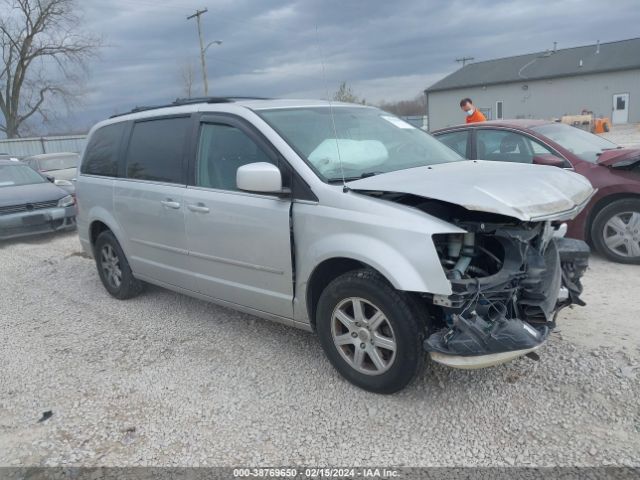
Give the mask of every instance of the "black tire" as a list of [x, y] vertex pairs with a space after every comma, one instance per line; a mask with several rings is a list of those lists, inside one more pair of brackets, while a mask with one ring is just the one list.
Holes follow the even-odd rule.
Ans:
[[[94, 255], [98, 272], [103, 285], [110, 295], [121, 300], [132, 298], [140, 294], [143, 289], [143, 283], [134, 277], [124, 253], [117, 240], [111, 231], [103, 231], [98, 237], [95, 243], [94, 250]], [[113, 278], [109, 273], [110, 269], [106, 267], [108, 255], [107, 252], [111, 252], [117, 260], [120, 273], [119, 277], [121, 281], [115, 282]]]
[[[606, 225], [610, 220], [619, 215], [623, 218], [629, 218], [629, 214], [634, 213], [640, 216], [640, 199], [630, 198], [615, 201], [611, 203], [598, 212], [591, 225], [591, 239], [596, 250], [605, 257], [616, 262], [628, 264], [640, 264], [640, 255], [633, 255], [632, 251], [623, 245], [613, 249], [609, 247], [605, 241], [605, 236], [613, 235], [614, 231]], [[636, 228], [632, 228], [623, 235], [619, 236], [622, 241], [627, 240], [627, 246], [633, 242], [640, 243], [640, 225]]]
[[[329, 360], [342, 376], [358, 387], [375, 393], [390, 394], [401, 390], [411, 382], [426, 362], [423, 346], [426, 319], [422, 318], [419, 307], [405, 294], [394, 289], [383, 277], [373, 270], [365, 269], [346, 273], [332, 281], [321, 294], [316, 312], [316, 325], [321, 344]], [[366, 331], [360, 333], [366, 336], [364, 341], [352, 330], [341, 333], [352, 335], [356, 344], [338, 347], [334, 340], [332, 325], [335, 321], [333, 312], [351, 299], [363, 299], [362, 305], [374, 312], [378, 309], [386, 318], [381, 328], [385, 328], [395, 340], [395, 353], [374, 347], [374, 336], [368, 337]], [[358, 348], [357, 342], [361, 342], [359, 347], [369, 349], [362, 352], [377, 351], [381, 358], [387, 357], [388, 370], [378, 369], [379, 373], [362, 373], [352, 366], [344, 356], [348, 356]], [[363, 353], [365, 359], [363, 367], [368, 363], [375, 368], [372, 356], [367, 353]], [[357, 318], [354, 312], [353, 318]]]

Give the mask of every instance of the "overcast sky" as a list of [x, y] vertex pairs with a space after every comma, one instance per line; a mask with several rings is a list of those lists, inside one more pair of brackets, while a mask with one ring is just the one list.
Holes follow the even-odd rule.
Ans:
[[213, 45], [207, 53], [210, 94], [324, 98], [335, 91], [342, 80], [347, 81], [356, 94], [373, 103], [411, 98], [460, 66], [454, 58], [471, 55], [477, 61], [544, 50], [558, 42], [558, 48], [637, 37], [640, 33], [640, 11], [638, 0], [522, 0], [514, 1], [340, 0], [80, 0], [85, 19], [83, 28], [103, 36], [105, 45], [99, 58], [92, 62], [83, 103], [67, 121], [70, 126], [82, 128], [113, 113], [130, 109], [134, 106], [169, 101], [184, 95], [183, 69], [191, 62], [196, 79], [195, 93], [200, 94], [202, 90], [196, 22], [185, 18], [199, 8], [209, 8], [202, 18], [205, 41], [222, 40], [222, 45]]

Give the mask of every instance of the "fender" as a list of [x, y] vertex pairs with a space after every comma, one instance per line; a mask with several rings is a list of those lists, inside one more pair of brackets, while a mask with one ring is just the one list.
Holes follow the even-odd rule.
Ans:
[[439, 259], [432, 241], [427, 235], [411, 237], [411, 232], [404, 232], [405, 238], [397, 238], [393, 245], [377, 238], [355, 233], [346, 233], [330, 235], [315, 242], [308, 248], [314, 259], [313, 268], [308, 271], [301, 271], [301, 278], [305, 279], [304, 286], [316, 267], [326, 260], [334, 258], [347, 258], [359, 261], [377, 270], [398, 290], [448, 295], [452, 293], [451, 285], [440, 265]]

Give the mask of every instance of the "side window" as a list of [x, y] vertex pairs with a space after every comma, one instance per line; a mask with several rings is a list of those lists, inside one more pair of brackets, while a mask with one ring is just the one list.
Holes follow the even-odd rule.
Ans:
[[233, 126], [222, 124], [202, 124], [197, 157], [195, 186], [231, 190], [237, 190], [236, 179], [237, 168], [250, 163], [259, 162], [275, 163], [244, 131]]
[[125, 127], [125, 122], [105, 126], [95, 131], [86, 147], [83, 162], [81, 168], [81, 173], [104, 176], [116, 177], [118, 173], [118, 152], [121, 140]]
[[552, 151], [548, 148], [535, 140], [529, 139], [532, 151], [533, 151], [534, 155], [545, 154], [555, 155], [553, 151]]
[[465, 158], [469, 158], [467, 150], [468, 131], [457, 131], [455, 132], [447, 133], [437, 136], [436, 138], [443, 143], [455, 151], [460, 155]]
[[567, 160], [563, 158], [558, 154], [557, 154], [546, 146], [531, 138], [527, 137], [532, 151], [534, 156], [539, 155], [551, 155], [562, 159], [564, 163], [561, 168], [571, 168], [571, 164]]
[[533, 159], [533, 153], [529, 139], [523, 135], [509, 131], [503, 130], [476, 129], [477, 155], [478, 159], [509, 162], [532, 163]]
[[128, 178], [157, 181], [170, 183], [185, 184], [183, 162], [185, 143], [189, 132], [190, 118], [186, 117], [141, 121], [135, 123], [133, 129], [127, 153], [126, 170]]

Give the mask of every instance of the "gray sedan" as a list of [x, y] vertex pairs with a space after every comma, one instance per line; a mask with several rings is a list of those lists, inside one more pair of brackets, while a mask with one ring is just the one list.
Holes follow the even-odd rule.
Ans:
[[79, 154], [70, 152], [64, 152], [62, 153], [52, 153], [35, 155], [22, 159], [23, 162], [48, 178], [52, 178], [55, 185], [61, 187], [69, 193], [75, 193], [75, 184], [79, 159]]
[[0, 160], [0, 240], [35, 234], [57, 231], [74, 229], [76, 225], [75, 220], [76, 211], [75, 204], [75, 198], [66, 191], [58, 187], [26, 165], [20, 162], [5, 160]]

